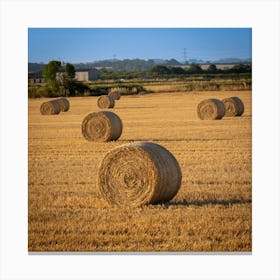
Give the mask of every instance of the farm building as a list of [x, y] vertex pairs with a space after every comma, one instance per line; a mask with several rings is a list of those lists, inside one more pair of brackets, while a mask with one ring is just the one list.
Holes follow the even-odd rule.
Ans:
[[94, 69], [82, 70], [76, 71], [75, 75], [75, 79], [79, 81], [93, 81], [98, 79], [100, 75], [98, 70], [93, 68]]
[[41, 74], [39, 73], [29, 72], [28, 75], [28, 82], [29, 84], [42, 83], [44, 82], [44, 80]]
[[[75, 72], [75, 79], [78, 81], [93, 81], [99, 79], [99, 77], [100, 75], [98, 70], [94, 68], [90, 69], [84, 70], [79, 70]], [[56, 73], [56, 78], [57, 80], [61, 80], [64, 72], [62, 71]]]

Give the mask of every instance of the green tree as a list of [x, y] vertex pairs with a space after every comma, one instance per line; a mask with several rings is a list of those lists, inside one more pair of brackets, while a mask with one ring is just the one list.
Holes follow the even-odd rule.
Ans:
[[171, 67], [171, 69], [170, 70], [172, 74], [185, 74], [186, 73], [184, 69], [181, 67]]
[[46, 64], [43, 70], [43, 75], [44, 79], [48, 82], [49, 81], [55, 81], [56, 79], [56, 74], [59, 70], [61, 66], [61, 62], [59, 61], [51, 61], [47, 64]]
[[151, 73], [152, 72], [159, 74], [170, 74], [171, 71], [170, 70], [168, 67], [161, 65], [157, 65], [155, 66], [151, 69]]
[[50, 97], [63, 96], [70, 96], [83, 95], [85, 91], [89, 91], [90, 89], [89, 87], [81, 82], [75, 81], [75, 68], [72, 64], [68, 63], [65, 66], [64, 71], [61, 71], [61, 62], [53, 60], [46, 65], [43, 70], [43, 76], [46, 82], [45, 90]]
[[68, 63], [65, 66], [64, 72], [61, 72], [60, 75], [60, 84], [61, 82], [60, 90], [61, 94], [65, 96], [71, 96], [75, 95], [76, 87], [76, 83], [78, 82], [74, 79], [75, 77], [75, 68], [72, 64]]
[[231, 72], [236, 73], [251, 73], [252, 69], [251, 70], [251, 65], [243, 64], [237, 64], [233, 66], [230, 70]]
[[217, 68], [215, 64], [210, 64], [207, 70], [209, 73], [213, 73], [217, 72]]
[[203, 72], [203, 71], [200, 65], [194, 63], [193, 62], [187, 70], [187, 72], [189, 72], [191, 74], [198, 74]]
[[67, 78], [74, 79], [75, 77], [75, 68], [72, 64], [68, 63], [67, 63], [65, 67], [65, 73], [67, 77]]
[[43, 77], [47, 83], [45, 87], [46, 91], [47, 91], [49, 96], [56, 96], [58, 91], [59, 91], [59, 86], [60, 84], [56, 77], [57, 73], [59, 70], [61, 66], [61, 62], [59, 61], [55, 61], [53, 60], [46, 64], [43, 70]]

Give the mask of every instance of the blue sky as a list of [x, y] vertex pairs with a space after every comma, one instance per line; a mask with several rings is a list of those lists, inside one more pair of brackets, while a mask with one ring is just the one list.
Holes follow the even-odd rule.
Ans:
[[28, 62], [47, 62], [54, 59], [69, 62], [90, 62], [100, 60], [116, 58], [119, 59], [131, 59], [135, 58], [144, 59], [169, 59], [173, 58], [183, 62], [185, 49], [187, 58], [207, 60], [216, 60], [222, 58], [251, 58], [252, 38], [252, 33], [251, 28], [29, 28], [28, 33]]

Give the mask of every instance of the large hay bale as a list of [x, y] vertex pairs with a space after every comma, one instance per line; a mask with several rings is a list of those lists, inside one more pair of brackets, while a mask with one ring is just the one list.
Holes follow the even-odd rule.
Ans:
[[59, 114], [61, 110], [60, 104], [55, 100], [53, 100], [46, 102], [42, 103], [40, 107], [40, 111], [42, 115], [48, 115]]
[[179, 164], [173, 155], [165, 148], [157, 144], [149, 142], [134, 142], [136, 143], [122, 145], [110, 151], [106, 154], [99, 167], [98, 173], [97, 184], [102, 195], [110, 204], [122, 206], [138, 206], [166, 202], [172, 199], [177, 193], [180, 187], [182, 175]]
[[199, 118], [203, 120], [210, 120], [221, 119], [225, 114], [225, 108], [223, 102], [220, 101], [220, 100], [212, 98], [213, 99], [210, 99], [204, 100], [199, 103], [197, 107], [197, 113]]
[[112, 97], [114, 100], [119, 100], [121, 97], [121, 93], [118, 91], [110, 91], [108, 94], [108, 96]]
[[226, 117], [230, 117], [241, 116], [244, 112], [244, 105], [242, 101], [237, 97], [229, 97], [231, 98], [226, 98], [221, 101], [224, 103], [225, 109], [225, 115]]
[[105, 142], [109, 141], [116, 140], [121, 136], [122, 130], [122, 124], [121, 120], [115, 113], [107, 111], [102, 111], [96, 112], [91, 113], [85, 117], [81, 125], [82, 133], [85, 139], [89, 141], [94, 141]]
[[64, 97], [54, 100], [57, 101], [60, 105], [62, 113], [63, 112], [67, 112], [69, 110], [70, 106], [70, 102], [65, 98]]
[[113, 108], [115, 104], [115, 102], [113, 98], [107, 95], [103, 95], [98, 98], [97, 103], [98, 107], [102, 109], [109, 108]]

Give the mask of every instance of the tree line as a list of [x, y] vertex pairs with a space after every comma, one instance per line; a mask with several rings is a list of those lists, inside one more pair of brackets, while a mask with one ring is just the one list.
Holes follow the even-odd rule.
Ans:
[[[217, 69], [216, 64], [210, 64], [207, 69], [202, 69], [200, 65], [192, 63], [188, 68], [184, 68], [177, 66], [171, 66], [157, 65], [146, 71], [131, 72], [123, 71], [109, 71], [105, 69], [101, 70], [101, 80], [105, 80], [109, 79], [116, 80], [127, 79], [125, 80], [136, 79], [171, 78], [184, 78], [190, 76], [204, 76], [206, 79], [210, 77], [210, 79], [215, 76], [220, 78], [232, 76], [231, 78], [239, 78], [239, 75], [246, 74], [246, 78], [251, 78], [251, 65], [245, 64], [238, 64], [228, 69]], [[43, 90], [47, 96], [78, 96], [83, 94], [88, 91], [92, 91], [88, 85], [75, 79], [76, 70], [73, 64], [69, 63], [62, 65], [61, 61], [52, 60], [44, 66], [44, 69], [40, 72], [46, 82], [39, 90]], [[30, 92], [32, 96], [38, 94], [38, 89], [33, 86], [29, 89], [34, 91], [34, 93]]]
[[42, 72], [42, 75], [46, 83], [44, 89], [49, 96], [55, 95], [64, 96], [74, 96], [78, 93], [82, 93], [86, 90], [88, 90], [88, 86], [84, 85], [83, 83], [79, 82], [75, 79], [75, 72], [76, 72], [75, 68], [72, 64], [68, 63], [64, 66], [62, 66], [61, 62], [53, 60], [46, 64]]
[[145, 78], [171, 78], [184, 77], [192, 75], [220, 75], [221, 77], [225, 77], [230, 75], [236, 77], [240, 74], [246, 74], [247, 76], [251, 76], [252, 69], [250, 64], [235, 64], [232, 68], [224, 69], [218, 69], [215, 64], [210, 64], [207, 69], [202, 69], [200, 65], [193, 63], [188, 68], [184, 68], [179, 66], [171, 66], [157, 65], [153, 67], [147, 71], [129, 72], [123, 71], [109, 71], [105, 69], [101, 70], [101, 79], [122, 79]]
[[232, 67], [233, 68], [222, 69], [218, 69], [216, 65], [214, 64], [210, 64], [207, 69], [203, 70], [199, 64], [192, 63], [188, 68], [176, 67], [167, 67], [162, 65], [158, 65], [152, 68], [151, 72], [159, 74], [200, 74], [207, 73], [211, 74], [220, 73], [251, 73], [251, 65], [243, 64], [237, 64]]
[[[191, 65], [192, 62], [198, 64], [198, 61], [193, 61], [182, 63], [174, 59], [150, 59], [146, 60], [140, 59], [125, 59], [121, 60], [115, 59], [110, 60], [105, 60], [92, 62], [82, 63], [77, 63], [73, 64], [76, 70], [92, 68], [109, 68], [113, 71], [122, 71], [131, 72], [148, 71], [158, 65], [170, 67], [184, 67], [187, 65]], [[40, 63], [28, 63], [28, 70], [31, 72], [36, 72], [42, 70], [46, 64]], [[238, 60], [233, 60], [235, 64], [240, 63], [247, 64], [251, 63], [245, 60], [236, 61]], [[221, 64], [221, 62], [203, 62], [205, 65], [210, 63], [214, 64]]]

